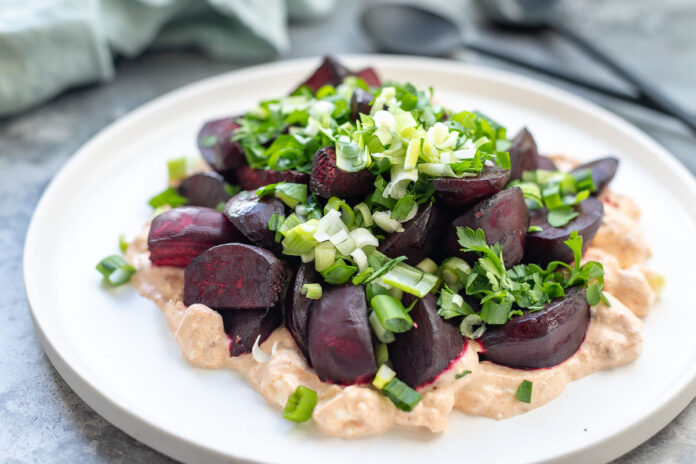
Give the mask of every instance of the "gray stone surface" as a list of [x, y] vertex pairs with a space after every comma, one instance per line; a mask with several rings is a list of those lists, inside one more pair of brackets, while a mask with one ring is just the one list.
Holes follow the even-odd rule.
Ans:
[[[0, 304], [0, 462], [117, 463], [163, 463], [172, 461], [113, 427], [82, 402], [61, 379], [43, 353], [34, 332], [24, 294], [21, 264], [23, 242], [30, 217], [43, 189], [72, 153], [100, 129], [143, 103], [170, 90], [205, 77], [244, 65], [214, 62], [191, 52], [153, 52], [132, 60], [119, 60], [116, 79], [108, 84], [75, 89], [36, 109], [0, 122]], [[692, 82], [696, 71], [696, 8], [692, 0], [606, 1], [584, 0], [565, 4], [564, 18], [654, 81], [675, 98], [696, 113], [696, 88]], [[295, 25], [292, 30], [293, 48], [288, 57], [335, 53], [361, 53], [374, 51], [358, 29], [357, 15], [362, 2], [342, 1], [336, 15], [325, 23]], [[696, 463], [696, 405], [692, 404], [659, 434], [615, 462], [622, 463]], [[471, 33], [493, 40], [520, 53], [573, 68], [599, 80], [612, 78], [589, 63], [549, 34], [531, 38], [494, 33], [479, 26], [468, 8], [462, 8], [462, 19]], [[695, 140], [679, 124], [651, 112], [601, 98], [588, 92], [576, 91], [626, 117], [651, 134], [696, 172]], [[504, 64], [463, 52], [454, 57], [509, 68]]]

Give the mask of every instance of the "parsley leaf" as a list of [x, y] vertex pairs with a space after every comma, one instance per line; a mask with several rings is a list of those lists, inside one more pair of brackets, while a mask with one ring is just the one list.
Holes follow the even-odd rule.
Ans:
[[568, 206], [562, 206], [557, 208], [549, 210], [547, 218], [547, 222], [554, 227], [562, 227], [569, 223], [572, 220], [579, 216], [579, 213], [575, 211], [572, 207]]
[[523, 380], [520, 384], [516, 392], [516, 397], [519, 401], [530, 404], [531, 400], [533, 383], [527, 380]]

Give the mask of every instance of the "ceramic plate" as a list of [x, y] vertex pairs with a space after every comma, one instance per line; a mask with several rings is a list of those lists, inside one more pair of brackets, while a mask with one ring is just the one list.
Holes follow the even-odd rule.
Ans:
[[128, 286], [112, 290], [103, 288], [94, 266], [102, 257], [117, 251], [117, 236], [123, 233], [132, 238], [151, 214], [146, 201], [166, 185], [166, 159], [196, 153], [195, 134], [204, 120], [245, 111], [261, 99], [286, 94], [316, 66], [318, 59], [283, 62], [233, 72], [199, 82], [163, 96], [124, 117], [99, 133], [73, 156], [48, 187], [37, 208], [27, 236], [24, 265], [26, 290], [37, 332], [46, 353], [68, 384], [97, 412], [135, 438], [176, 459], [192, 462], [324, 463], [329, 462], [450, 462], [454, 459], [475, 462], [596, 462], [616, 457], [641, 443], [669, 422], [696, 394], [696, 311], [692, 294], [694, 273], [686, 267], [696, 262], [696, 183], [681, 164], [650, 138], [618, 117], [567, 92], [509, 73], [447, 61], [389, 56], [344, 57], [350, 67], [374, 65], [384, 78], [435, 87], [437, 100], [454, 109], [479, 109], [507, 126], [512, 134], [525, 124], [533, 132], [542, 153], [564, 153], [585, 160], [612, 153], [622, 161], [613, 189], [631, 195], [644, 211], [642, 224], [655, 255], [653, 265], [666, 274], [668, 287], [645, 321], [643, 354], [636, 362], [617, 369], [595, 374], [571, 384], [560, 398], [528, 414], [500, 421], [452, 413], [447, 431], [441, 434], [398, 432], [348, 442], [319, 435], [310, 423], [298, 426], [286, 420], [233, 371], [196, 369], [187, 364], [158, 309]]

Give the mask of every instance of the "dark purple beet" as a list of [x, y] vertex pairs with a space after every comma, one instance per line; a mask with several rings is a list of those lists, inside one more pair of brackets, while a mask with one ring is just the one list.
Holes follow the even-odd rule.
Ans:
[[465, 340], [456, 326], [448, 322], [438, 315], [437, 298], [432, 294], [428, 294], [415, 305], [409, 314], [414, 322], [414, 327], [407, 332], [395, 335], [395, 341], [389, 344], [389, 358], [399, 379], [414, 388], [429, 384], [460, 355], [465, 346]]
[[206, 162], [210, 165], [212, 169], [219, 173], [224, 177], [231, 180], [234, 178], [234, 169], [239, 166], [246, 163], [243, 147], [237, 142], [232, 142], [231, 138], [239, 127], [236, 121], [237, 117], [228, 117], [220, 119], [208, 121], [202, 126], [198, 134], [197, 140], [198, 148]]
[[355, 121], [360, 119], [359, 113], [369, 115], [371, 108], [370, 104], [374, 97], [371, 93], [367, 92], [360, 88], [356, 88], [353, 93], [350, 106], [351, 110], [351, 120]]
[[148, 237], [148, 247], [150, 251], [150, 259], [154, 266], [165, 266], [184, 267], [188, 265], [191, 260], [209, 248], [225, 243], [243, 241], [243, 236], [223, 214], [213, 209], [191, 206], [185, 206], [166, 211], [155, 217], [152, 222]]
[[370, 172], [365, 169], [357, 172], [350, 172], [342, 170], [336, 166], [336, 155], [334, 147], [325, 147], [318, 150], [314, 156], [313, 161], [310, 182], [310, 189], [318, 196], [327, 199], [334, 196], [344, 199], [355, 198], [361, 198], [372, 191], [375, 177]]
[[299, 87], [306, 86], [315, 92], [324, 85], [328, 85], [337, 86], [342, 83], [343, 79], [352, 73], [348, 69], [332, 57], [328, 56], [325, 56], [321, 64]]
[[569, 358], [578, 350], [584, 339], [590, 319], [589, 305], [586, 300], [584, 288], [575, 287], [567, 290], [565, 297], [553, 300], [541, 311], [525, 313], [523, 316], [515, 317], [502, 326], [489, 326], [480, 340], [486, 350], [480, 354], [481, 359], [514, 368], [525, 369], [535, 369], [555, 366]]
[[368, 320], [368, 309], [366, 305], [364, 287], [348, 284], [325, 291], [320, 299], [313, 303], [309, 319], [309, 330], [308, 345], [310, 356], [314, 369], [321, 380], [346, 385], [371, 381], [377, 369], [371, 332]]
[[546, 170], [551, 171], [558, 171], [558, 169], [555, 163], [549, 158], [545, 156], [539, 155], [536, 169]]
[[434, 205], [429, 204], [427, 205], [420, 205], [420, 209], [413, 219], [403, 224], [404, 232], [398, 233], [393, 233], [380, 243], [378, 250], [390, 257], [395, 258], [403, 255], [407, 256], [410, 263], [414, 266], [427, 257], [429, 257], [432, 250], [437, 241], [436, 237], [438, 220], [438, 216], [437, 211]]
[[354, 73], [354, 75], [363, 79], [368, 86], [373, 87], [379, 87], [381, 84], [381, 80], [375, 70], [371, 67], [366, 67]]
[[509, 180], [521, 179], [522, 171], [528, 171], [537, 169], [539, 157], [536, 144], [530, 132], [526, 128], [522, 128], [514, 138], [511, 146], [509, 150], [511, 165], [510, 177]]
[[463, 253], [457, 240], [456, 227], [469, 227], [475, 230], [480, 228], [484, 231], [487, 244], [501, 243], [505, 263], [508, 268], [519, 263], [523, 257], [528, 223], [528, 214], [524, 196], [518, 187], [503, 190], [492, 196], [477, 203], [463, 214], [455, 219], [445, 232], [443, 243], [447, 256], [459, 256], [473, 264], [477, 258], [474, 253]]
[[309, 175], [307, 174], [292, 170], [284, 171], [279, 171], [267, 169], [253, 169], [246, 165], [236, 168], [236, 174], [237, 182], [243, 190], [253, 190], [266, 185], [281, 182], [301, 183], [305, 184], [309, 184]]
[[184, 179], [178, 187], [179, 194], [188, 199], [190, 205], [207, 207], [215, 209], [221, 203], [226, 203], [231, 197], [225, 188], [226, 184], [222, 176], [214, 172], [205, 172], [192, 175]]
[[225, 206], [224, 213], [234, 226], [249, 240], [256, 245], [271, 249], [278, 248], [274, 238], [276, 233], [268, 229], [268, 222], [274, 214], [284, 215], [284, 205], [280, 200], [270, 197], [260, 197], [253, 191], [242, 191], [229, 200]]
[[273, 307], [278, 301], [286, 281], [286, 272], [282, 263], [270, 251], [255, 246], [237, 243], [231, 243], [210, 248], [192, 260], [185, 269], [184, 305], [200, 303], [214, 309], [257, 309]]
[[285, 299], [285, 325], [292, 335], [301, 351], [309, 362], [310, 359], [308, 347], [308, 323], [310, 310], [313, 300], [307, 298], [301, 294], [302, 286], [305, 284], [318, 282], [316, 270], [313, 263], [301, 264], [289, 289]]
[[474, 177], [450, 178], [443, 177], [434, 179], [433, 184], [436, 194], [441, 201], [447, 205], [454, 207], [461, 207], [469, 205], [477, 200], [494, 194], [502, 190], [509, 180], [510, 170], [502, 170], [495, 166], [486, 166], [480, 174]]
[[586, 169], [590, 169], [596, 189], [596, 194], [601, 193], [604, 188], [609, 184], [615, 175], [619, 164], [618, 159], [613, 157], [607, 157], [583, 164], [571, 170], [571, 174], [579, 173]]
[[224, 329], [230, 339], [230, 355], [234, 357], [251, 352], [257, 337], [260, 337], [259, 344], [263, 343], [280, 324], [282, 319], [280, 309], [276, 307], [261, 309], [231, 310], [225, 310], [219, 311], [223, 319]]
[[577, 230], [579, 235], [583, 235], [583, 253], [587, 248], [601, 225], [603, 214], [603, 207], [602, 202], [594, 197], [589, 197], [574, 208], [581, 214], [563, 227], [557, 228], [550, 226], [546, 220], [548, 211], [544, 209], [530, 211], [530, 221], [529, 226], [542, 226], [542, 231], [527, 233], [523, 260], [528, 263], [536, 263], [544, 266], [550, 262], [556, 260], [571, 263], [573, 259], [573, 253], [563, 242], [567, 240], [572, 232]]

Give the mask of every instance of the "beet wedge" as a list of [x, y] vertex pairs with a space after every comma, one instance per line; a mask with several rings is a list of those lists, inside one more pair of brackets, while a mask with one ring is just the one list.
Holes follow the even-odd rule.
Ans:
[[210, 248], [192, 260], [185, 269], [184, 304], [188, 306], [197, 303], [204, 304], [213, 309], [260, 309], [273, 307], [278, 302], [286, 281], [286, 272], [281, 262], [269, 251], [255, 246], [237, 243], [231, 243]]
[[406, 333], [396, 334], [395, 341], [388, 345], [390, 359], [398, 378], [413, 388], [421, 387], [435, 380], [438, 375], [449, 367], [452, 361], [459, 357], [466, 343], [458, 327], [446, 321], [438, 314], [437, 299], [433, 294], [428, 294], [415, 305], [409, 314], [414, 322], [414, 327]]
[[434, 204], [428, 204], [426, 205], [420, 205], [420, 209], [414, 218], [403, 224], [404, 231], [400, 233], [393, 233], [380, 243], [378, 250], [392, 258], [396, 258], [404, 255], [408, 257], [409, 263], [415, 265], [429, 256], [434, 247], [438, 242], [436, 235], [437, 230], [438, 220], [437, 210]]
[[222, 213], [209, 208], [190, 206], [185, 206], [166, 211], [155, 217], [152, 222], [148, 236], [148, 246], [150, 253], [150, 260], [154, 266], [163, 266], [186, 267], [192, 259], [211, 247], [222, 244], [244, 240], [243, 235], [236, 228]]
[[372, 191], [375, 177], [370, 172], [365, 169], [357, 172], [350, 172], [342, 170], [336, 165], [336, 155], [334, 147], [325, 147], [318, 150], [313, 159], [310, 183], [310, 188], [313, 193], [322, 198], [327, 199], [334, 196], [344, 199], [362, 198]]
[[531, 171], [537, 169], [539, 162], [539, 157], [536, 144], [530, 132], [525, 127], [518, 132], [512, 141], [512, 144], [509, 150], [511, 165], [510, 176], [509, 180], [521, 179], [523, 171]]
[[524, 196], [518, 187], [503, 190], [490, 197], [479, 202], [454, 220], [447, 228], [443, 241], [443, 246], [448, 256], [460, 256], [472, 264], [478, 259], [475, 253], [461, 253], [456, 231], [456, 227], [469, 227], [475, 230], [479, 228], [483, 230], [488, 244], [501, 243], [505, 264], [508, 268], [518, 264], [523, 257], [525, 246], [525, 240], [528, 227], [528, 214]]
[[225, 206], [224, 213], [230, 221], [249, 241], [259, 246], [270, 249], [277, 249], [278, 245], [274, 239], [276, 233], [268, 229], [268, 225], [271, 218], [274, 214], [280, 215], [284, 215], [284, 205], [280, 200], [269, 197], [260, 197], [253, 191], [242, 191], [229, 200]]
[[325, 291], [320, 299], [313, 303], [309, 319], [309, 327], [308, 348], [313, 367], [321, 380], [343, 385], [370, 382], [377, 369], [371, 331], [368, 321], [368, 309], [366, 305], [364, 287], [349, 284]]
[[299, 87], [307, 86], [314, 92], [316, 91], [325, 85], [331, 85], [335, 87], [342, 83], [343, 79], [347, 76], [353, 74], [347, 68], [331, 56], [325, 56], [317, 69], [305, 81], [301, 83]]
[[562, 242], [567, 241], [573, 231], [577, 231], [583, 238], [583, 253], [590, 244], [601, 224], [603, 215], [603, 203], [595, 197], [589, 197], [574, 208], [580, 215], [561, 228], [553, 227], [546, 221], [548, 210], [544, 209], [530, 211], [530, 227], [535, 226], [542, 227], [540, 232], [528, 232], [525, 241], [525, 248], [523, 260], [528, 263], [536, 263], [542, 266], [556, 260], [570, 263], [574, 260], [573, 252]]
[[292, 283], [289, 288], [285, 300], [285, 325], [295, 340], [308, 362], [310, 361], [308, 346], [308, 328], [309, 316], [313, 300], [302, 295], [301, 290], [303, 285], [318, 282], [317, 274], [313, 263], [309, 263], [300, 265]]
[[220, 119], [208, 121], [201, 128], [197, 137], [197, 142], [198, 148], [202, 156], [209, 165], [214, 170], [230, 181], [234, 181], [235, 168], [246, 163], [246, 159], [243, 148], [240, 143], [231, 141], [232, 137], [239, 126], [236, 122], [237, 117], [228, 117]]
[[259, 337], [259, 344], [263, 343], [281, 323], [282, 318], [280, 309], [277, 307], [263, 309], [231, 310], [219, 311], [223, 319], [224, 329], [230, 339], [230, 355], [234, 357], [251, 352], [257, 337]]
[[284, 171], [279, 171], [268, 169], [252, 169], [247, 165], [236, 168], [236, 177], [238, 185], [244, 190], [253, 190], [266, 185], [282, 182], [309, 184], [309, 175], [307, 174], [292, 170]]
[[454, 208], [465, 207], [478, 200], [494, 194], [503, 189], [507, 183], [510, 176], [510, 170], [502, 170], [495, 166], [486, 166], [480, 174], [474, 177], [450, 178], [438, 178], [433, 180], [433, 184], [437, 197], [445, 204]]
[[178, 187], [178, 191], [180, 195], [188, 199], [188, 204], [192, 206], [201, 206], [215, 209], [221, 203], [226, 203], [231, 197], [226, 187], [226, 183], [224, 179], [220, 174], [213, 172], [205, 172], [192, 175], [184, 179]]
[[586, 169], [590, 169], [596, 189], [594, 194], [599, 195], [609, 184], [614, 177], [618, 168], [619, 162], [617, 158], [613, 157], [606, 157], [578, 166], [569, 172], [573, 174], [579, 173]]
[[373, 87], [379, 87], [382, 83], [380, 78], [374, 68], [370, 67], [366, 67], [354, 73], [354, 75], [358, 77], [363, 79], [368, 86]]
[[574, 354], [583, 342], [590, 319], [590, 310], [585, 295], [585, 288], [574, 287], [566, 290], [565, 297], [552, 300], [544, 309], [536, 312], [529, 312], [521, 316], [515, 317], [502, 326], [489, 326], [480, 340], [485, 349], [479, 358], [505, 366], [521, 369], [536, 369], [556, 366]]

